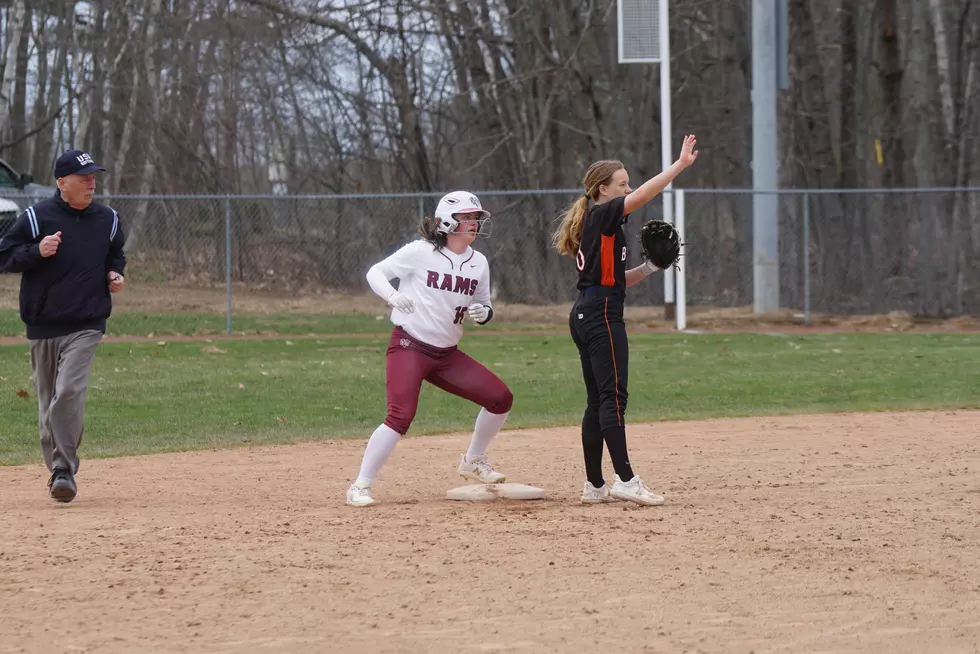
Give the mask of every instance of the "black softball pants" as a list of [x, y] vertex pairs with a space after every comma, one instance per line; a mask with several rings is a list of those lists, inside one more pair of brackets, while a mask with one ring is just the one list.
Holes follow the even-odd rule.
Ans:
[[587, 403], [582, 424], [582, 440], [587, 478], [597, 489], [605, 483], [601, 470], [602, 466], [603, 442], [609, 450], [616, 474], [625, 482], [633, 478], [625, 437], [625, 414], [628, 396], [628, 341], [623, 317], [624, 293], [611, 288], [591, 287], [581, 293], [572, 308], [569, 318], [570, 332], [579, 352], [587, 394]]

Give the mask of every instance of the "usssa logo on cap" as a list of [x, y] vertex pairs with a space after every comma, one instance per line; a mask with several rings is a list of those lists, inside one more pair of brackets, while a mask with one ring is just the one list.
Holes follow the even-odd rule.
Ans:
[[89, 153], [78, 149], [71, 149], [59, 156], [55, 164], [54, 172], [57, 179], [68, 175], [75, 174], [85, 175], [106, 170], [103, 167], [97, 164]]

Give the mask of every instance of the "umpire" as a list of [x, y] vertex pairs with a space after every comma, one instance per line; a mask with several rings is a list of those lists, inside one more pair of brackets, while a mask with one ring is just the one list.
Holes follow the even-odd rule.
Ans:
[[93, 202], [97, 172], [104, 171], [88, 153], [71, 149], [58, 158], [53, 172], [59, 187], [53, 197], [33, 205], [22, 214], [0, 242], [0, 272], [22, 273], [20, 291], [20, 316], [25, 323], [35, 387], [38, 398], [38, 418], [41, 449], [51, 477], [48, 483], [50, 497], [59, 502], [72, 502], [77, 492], [75, 477], [79, 466], [78, 449], [82, 441], [87, 384], [96, 349], [101, 342], [112, 307], [111, 294], [123, 290], [125, 261], [123, 249], [125, 239], [118, 214], [108, 206]]

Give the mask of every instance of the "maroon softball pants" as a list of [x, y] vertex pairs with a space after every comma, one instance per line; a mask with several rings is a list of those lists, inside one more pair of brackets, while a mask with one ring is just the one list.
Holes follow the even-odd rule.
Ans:
[[422, 382], [427, 381], [435, 386], [452, 394], [474, 402], [495, 415], [509, 412], [513, 403], [513, 395], [507, 385], [488, 369], [457, 348], [435, 348], [415, 339], [398, 326], [392, 332], [386, 357], [386, 378], [387, 414], [384, 424], [402, 435], [406, 434], [415, 416]]

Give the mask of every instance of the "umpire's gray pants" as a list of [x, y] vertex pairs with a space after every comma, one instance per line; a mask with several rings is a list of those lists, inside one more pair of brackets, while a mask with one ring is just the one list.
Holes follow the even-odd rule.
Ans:
[[96, 350], [102, 339], [102, 332], [94, 330], [86, 330], [63, 336], [29, 341], [31, 361], [39, 408], [38, 422], [42, 453], [49, 471], [62, 467], [77, 473], [79, 462], [77, 451], [82, 441], [85, 403], [90, 370]]

